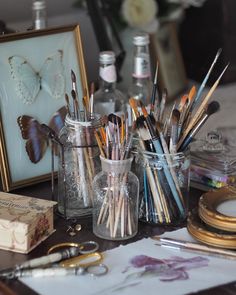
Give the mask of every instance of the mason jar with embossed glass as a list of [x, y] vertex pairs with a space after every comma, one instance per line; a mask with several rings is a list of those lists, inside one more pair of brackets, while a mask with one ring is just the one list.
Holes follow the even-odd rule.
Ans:
[[140, 150], [136, 155], [136, 162], [135, 169], [139, 170], [136, 174], [139, 176], [141, 190], [140, 193], [139, 220], [152, 224], [161, 225], [178, 225], [182, 223], [186, 220], [188, 214], [190, 169], [190, 160], [189, 153], [159, 154]]
[[[89, 121], [82, 122], [74, 120], [67, 116], [65, 120], [65, 125], [61, 131], [59, 137], [62, 144], [59, 155], [58, 180], [58, 210], [61, 215], [66, 218], [74, 218], [92, 215], [93, 199], [92, 181], [95, 176], [100, 170], [100, 154], [94, 134], [96, 129], [100, 127], [101, 121], [100, 115], [94, 114], [92, 119]], [[81, 111], [81, 118], [84, 115]]]

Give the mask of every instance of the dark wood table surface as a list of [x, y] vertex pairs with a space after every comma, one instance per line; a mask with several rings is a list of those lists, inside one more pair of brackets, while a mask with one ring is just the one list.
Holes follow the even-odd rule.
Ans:
[[[49, 238], [44, 241], [32, 251], [28, 255], [16, 253], [8, 251], [0, 250], [0, 269], [11, 267], [24, 261], [30, 259], [44, 255], [51, 246], [60, 243], [68, 241], [75, 242], [79, 242], [91, 240], [94, 240], [98, 242], [100, 246], [100, 251], [103, 251], [117, 247], [122, 244], [127, 244], [142, 239], [142, 238], [160, 234], [166, 231], [170, 231], [177, 228], [154, 226], [139, 222], [139, 233], [133, 238], [120, 242], [103, 240], [95, 236], [92, 232], [92, 218], [82, 218], [75, 221], [81, 224], [82, 228], [80, 232], [78, 232], [76, 236], [70, 237], [66, 232], [71, 221], [65, 220], [55, 214], [55, 224], [56, 232], [52, 234]], [[27, 295], [32, 295], [37, 294], [34, 291], [17, 280], [13, 280], [9, 281], [4, 281], [4, 286], [0, 280], [0, 295], [14, 295], [18, 294]], [[29, 187], [19, 189], [13, 192], [22, 195], [31, 196], [44, 199], [50, 199], [51, 194], [50, 191], [50, 182], [46, 182]], [[208, 294], [213, 295], [229, 295], [236, 294], [236, 282], [197, 292], [197, 294], [202, 295]], [[202, 192], [199, 190], [191, 188], [190, 195], [191, 205], [191, 209], [197, 205], [198, 199]]]

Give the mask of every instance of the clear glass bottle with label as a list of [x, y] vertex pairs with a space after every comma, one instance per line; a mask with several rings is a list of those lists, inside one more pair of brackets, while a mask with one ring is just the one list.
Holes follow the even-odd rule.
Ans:
[[43, 29], [47, 27], [47, 20], [46, 9], [46, 5], [45, 1], [41, 0], [35, 0], [37, 1], [33, 1], [32, 6], [32, 11], [33, 25], [33, 29], [37, 30], [39, 29]]
[[116, 80], [117, 80], [115, 64], [115, 56], [114, 52], [110, 51], [104, 51], [100, 53], [99, 58], [100, 67], [99, 70], [99, 89], [95, 92], [94, 97], [94, 108], [95, 112], [102, 115], [106, 115], [115, 112], [124, 112], [126, 109], [126, 104], [127, 100], [124, 94], [116, 88]]
[[150, 65], [149, 40], [149, 35], [145, 33], [139, 33], [134, 36], [133, 39], [134, 50], [133, 57], [133, 63], [132, 82], [131, 86], [128, 91], [128, 95], [138, 100], [139, 98], [146, 105], [150, 104], [150, 100], [152, 88], [151, 74]]

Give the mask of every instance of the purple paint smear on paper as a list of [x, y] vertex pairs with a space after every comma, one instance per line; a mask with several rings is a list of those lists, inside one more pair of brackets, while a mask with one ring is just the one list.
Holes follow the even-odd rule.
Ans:
[[138, 271], [127, 274], [124, 279], [120, 282], [114, 285], [104, 289], [95, 295], [103, 295], [107, 294], [116, 293], [121, 294], [121, 292], [129, 288], [134, 288], [143, 283], [146, 278], [159, 278], [160, 281], [165, 282], [169, 282], [179, 280], [186, 280], [190, 278], [188, 272], [189, 270], [203, 267], [208, 266], [209, 259], [199, 256], [194, 257], [187, 259], [177, 256], [170, 257], [169, 259], [159, 259], [152, 257], [144, 255], [137, 255], [132, 258], [129, 262], [130, 263], [122, 272], [123, 274], [131, 270], [129, 269], [138, 269]]
[[130, 260], [130, 264], [135, 268], [144, 268], [143, 275], [148, 275], [148, 274], [152, 275], [156, 274], [161, 281], [185, 280], [189, 278], [188, 270], [201, 267], [208, 266], [209, 259], [198, 256], [187, 259], [181, 257], [175, 256], [168, 259], [159, 259], [151, 257], [144, 255], [139, 255], [134, 257]]

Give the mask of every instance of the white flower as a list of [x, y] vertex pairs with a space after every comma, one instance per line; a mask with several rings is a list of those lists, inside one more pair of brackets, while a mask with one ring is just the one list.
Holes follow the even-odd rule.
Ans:
[[124, 0], [123, 4], [122, 5], [122, 15], [124, 19], [128, 24], [129, 26], [141, 29], [149, 26], [149, 24], [152, 24], [155, 18], [158, 11], [158, 7], [156, 1], [152, 0]]

